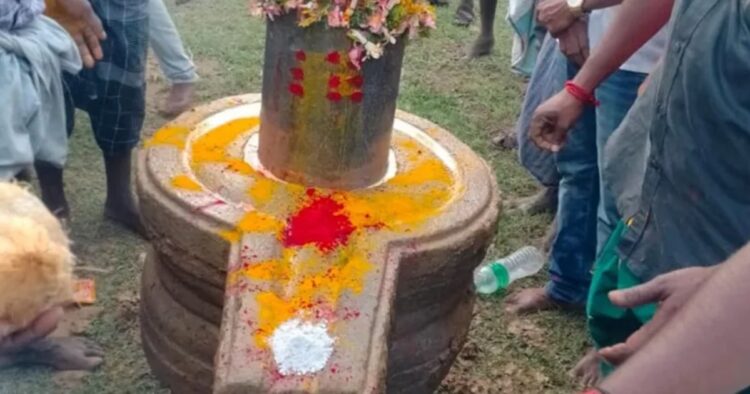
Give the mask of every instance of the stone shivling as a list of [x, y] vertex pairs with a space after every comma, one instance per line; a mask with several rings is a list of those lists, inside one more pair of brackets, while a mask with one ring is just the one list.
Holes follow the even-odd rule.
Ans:
[[188, 112], [158, 131], [147, 142], [139, 157], [138, 189], [144, 220], [153, 238], [143, 277], [141, 317], [143, 344], [154, 372], [176, 393], [257, 393], [280, 392], [358, 393], [427, 393], [436, 389], [465, 341], [471, 319], [474, 297], [471, 287], [472, 270], [480, 263], [492, 239], [499, 213], [497, 188], [489, 168], [476, 154], [446, 131], [425, 120], [395, 109], [404, 45], [390, 46], [382, 58], [366, 61], [360, 70], [347, 61], [345, 33], [323, 28], [300, 29], [287, 17], [268, 24], [263, 93], [224, 98]]

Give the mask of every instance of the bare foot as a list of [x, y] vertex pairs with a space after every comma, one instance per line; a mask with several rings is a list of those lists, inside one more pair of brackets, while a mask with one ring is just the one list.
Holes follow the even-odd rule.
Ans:
[[527, 215], [534, 215], [547, 212], [554, 213], [557, 209], [559, 187], [545, 187], [535, 194], [531, 196], [509, 201], [508, 205], [509, 213], [521, 213]]
[[468, 26], [473, 22], [475, 18], [474, 9], [474, 0], [461, 0], [461, 1], [455, 13], [453, 23], [455, 25], [464, 27]]
[[598, 384], [601, 377], [600, 364], [600, 359], [595, 349], [591, 348], [569, 373], [571, 377], [579, 381], [580, 384], [584, 387], [592, 387]]
[[147, 233], [144, 227], [137, 209], [134, 204], [115, 204], [108, 202], [105, 206], [105, 211], [104, 216], [108, 219], [113, 221], [119, 224], [128, 230], [140, 236], [145, 239], [148, 239]]
[[469, 58], [476, 58], [489, 55], [491, 51], [494, 46], [494, 37], [491, 36], [489, 37], [480, 36], [475, 42], [472, 47], [469, 54]]
[[459, 9], [454, 16], [453, 24], [460, 27], [468, 27], [474, 20], [474, 16], [473, 12], [465, 10]]
[[518, 146], [516, 134], [514, 128], [510, 128], [499, 131], [491, 140], [491, 143], [496, 147], [500, 149], [509, 150], [516, 149]]
[[180, 114], [190, 108], [193, 102], [194, 94], [194, 83], [174, 83], [171, 88], [168, 96], [160, 109], [160, 114], [165, 117], [174, 117]]
[[15, 353], [0, 356], [0, 367], [4, 367], [21, 364], [26, 365], [45, 365], [60, 370], [92, 370], [102, 364], [104, 352], [98, 345], [88, 339], [77, 337], [66, 337], [64, 338], [48, 338], [42, 339]]
[[558, 302], [550, 297], [544, 288], [531, 288], [524, 289], [510, 296], [506, 301], [505, 312], [513, 314], [527, 314], [541, 311], [557, 309], [580, 309], [580, 306]]

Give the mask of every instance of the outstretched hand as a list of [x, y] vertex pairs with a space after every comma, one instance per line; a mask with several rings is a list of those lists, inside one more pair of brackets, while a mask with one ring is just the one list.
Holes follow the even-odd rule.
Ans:
[[106, 39], [106, 34], [100, 19], [95, 13], [91, 5], [88, 0], [47, 0], [47, 15], [51, 18], [55, 20], [66, 29], [74, 40], [79, 50], [84, 66], [88, 68], [93, 67], [96, 61], [101, 60], [103, 56], [100, 41]]
[[554, 152], [558, 152], [565, 144], [569, 130], [577, 121], [584, 109], [584, 104], [564, 90], [563, 90], [540, 105], [533, 114], [529, 132], [529, 135], [533, 142], [540, 148]]
[[659, 303], [658, 309], [653, 319], [634, 333], [623, 343], [604, 348], [599, 351], [599, 356], [613, 365], [618, 366], [639, 350], [674, 317], [698, 289], [713, 273], [715, 268], [693, 267], [672, 272], [658, 277], [644, 284], [626, 290], [614, 291], [609, 294], [609, 298], [614, 304], [624, 308], [632, 308], [653, 303]]

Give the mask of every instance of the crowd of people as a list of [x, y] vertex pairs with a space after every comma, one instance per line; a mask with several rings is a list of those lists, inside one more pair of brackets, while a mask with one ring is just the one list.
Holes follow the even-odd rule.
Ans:
[[[529, 313], [555, 308], [586, 310], [589, 333], [595, 346], [572, 371], [588, 386], [594, 386], [624, 362], [617, 372], [590, 393], [699, 393], [736, 392], [750, 385], [747, 365], [728, 364], [747, 343], [733, 345], [750, 310], [745, 305], [735, 311], [743, 316], [732, 322], [727, 288], [729, 272], [746, 274], [750, 267], [747, 249], [730, 258], [750, 240], [749, 207], [744, 185], [750, 177], [750, 167], [742, 154], [750, 145], [750, 90], [744, 84], [750, 74], [750, 2], [741, 0], [541, 0], [534, 3], [534, 27], [515, 30], [535, 60], [517, 129], [521, 162], [545, 187], [536, 197], [538, 207], [551, 203], [550, 193], [557, 193], [555, 228], [549, 261], [550, 279], [546, 287], [525, 289], [505, 299], [507, 313]], [[720, 330], [735, 335], [721, 338], [725, 348], [713, 349], [711, 361], [699, 360], [712, 346], [703, 336], [715, 339], [714, 324], [726, 324]], [[692, 325], [702, 312], [706, 317], [726, 315], [712, 324]], [[467, 15], [461, 2], [456, 17]], [[487, 40], [484, 27], [477, 42]], [[742, 285], [732, 278], [738, 294]], [[713, 269], [728, 260], [726, 269]], [[482, 15], [482, 24], [494, 18]], [[702, 344], [698, 350], [692, 340]]]
[[[744, 284], [750, 275], [750, 202], [746, 188], [750, 167], [744, 155], [750, 148], [750, 0], [538, 0], [513, 8], [512, 20], [521, 48], [514, 70], [531, 74], [517, 129], [521, 162], [540, 183], [543, 190], [528, 204], [539, 207], [555, 204], [554, 238], [550, 245], [549, 282], [545, 287], [524, 289], [506, 298], [506, 311], [517, 315], [556, 308], [585, 310], [593, 347], [573, 370], [591, 393], [734, 393], [750, 386], [750, 345], [743, 334], [750, 317]], [[71, 216], [63, 188], [63, 171], [77, 108], [86, 112], [104, 160], [107, 187], [104, 215], [137, 233], [144, 234], [131, 189], [132, 152], [139, 140], [146, 111], [145, 94], [146, 60], [149, 42], [172, 86], [161, 112], [166, 116], [177, 115], [191, 105], [196, 72], [162, 0], [48, 0], [46, 14], [44, 0], [0, 1], [0, 180], [28, 179], [30, 167], [38, 176], [43, 203], [62, 221]], [[101, 351], [93, 344], [56, 342], [54, 346], [40, 342], [60, 320], [61, 310], [48, 310], [25, 329], [0, 339], [0, 366], [30, 359], [62, 367], [91, 368], [100, 362]], [[494, 44], [493, 29], [497, 0], [480, 0], [481, 33], [470, 53], [474, 56], [488, 54]], [[463, 0], [456, 13], [455, 24], [468, 25], [474, 20], [474, 2]]]
[[[30, 181], [32, 169], [39, 182], [42, 202], [64, 224], [71, 215], [64, 188], [63, 174], [68, 152], [68, 140], [74, 129], [75, 108], [88, 113], [96, 142], [102, 153], [107, 190], [104, 212], [105, 217], [140, 235], [145, 235], [131, 187], [132, 155], [140, 137], [146, 112], [146, 66], [148, 47], [151, 46], [171, 87], [160, 112], [165, 117], [176, 116], [191, 106], [197, 74], [195, 66], [186, 51], [163, 0], [136, 0], [125, 2], [110, 0], [0, 0], [0, 181]], [[101, 351], [96, 345], [75, 339], [67, 340], [43, 341], [63, 315], [59, 307], [43, 313], [24, 330], [0, 338], [0, 366], [21, 362], [36, 362], [64, 369], [89, 369], [101, 363]]]

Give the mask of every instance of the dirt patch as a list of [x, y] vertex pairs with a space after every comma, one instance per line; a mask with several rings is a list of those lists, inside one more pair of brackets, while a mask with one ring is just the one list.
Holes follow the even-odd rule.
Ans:
[[63, 337], [83, 335], [89, 328], [93, 320], [95, 320], [101, 313], [103, 308], [95, 306], [87, 306], [85, 307], [74, 307], [66, 309], [65, 314], [63, 318], [52, 336], [57, 337]]
[[534, 347], [544, 347], [546, 334], [544, 330], [531, 321], [524, 319], [516, 319], [509, 322], [507, 329], [508, 332], [523, 341]]
[[134, 291], [126, 291], [119, 294], [115, 297], [117, 303], [116, 310], [116, 315], [118, 320], [123, 323], [137, 321], [138, 317], [138, 314], [140, 298], [138, 293]]
[[66, 393], [74, 391], [82, 386], [85, 380], [91, 373], [86, 371], [63, 371], [59, 372], [55, 372], [52, 377], [53, 384], [56, 386], [58, 392]]

